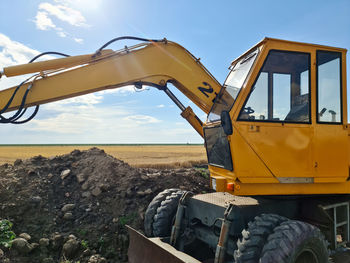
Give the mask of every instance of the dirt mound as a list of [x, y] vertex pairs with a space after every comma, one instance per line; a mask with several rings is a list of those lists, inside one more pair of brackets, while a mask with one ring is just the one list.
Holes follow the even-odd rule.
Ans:
[[0, 166], [0, 219], [10, 219], [13, 224], [13, 231], [18, 235], [22, 233], [21, 237], [16, 239], [11, 249], [2, 248], [0, 252], [3, 262], [63, 262], [67, 259], [74, 261], [87, 262], [127, 262], [126, 254], [128, 239], [124, 225], [129, 224], [135, 228], [142, 229], [143, 215], [148, 204], [157, 193], [167, 188], [175, 188], [190, 189], [195, 193], [209, 191], [208, 178], [205, 171], [192, 168], [174, 169], [158, 169], [134, 168], [120, 160], [106, 154], [103, 150], [93, 148], [87, 151], [75, 150], [69, 154], [50, 158], [39, 156], [26, 160], [17, 160], [13, 165], [7, 164]]

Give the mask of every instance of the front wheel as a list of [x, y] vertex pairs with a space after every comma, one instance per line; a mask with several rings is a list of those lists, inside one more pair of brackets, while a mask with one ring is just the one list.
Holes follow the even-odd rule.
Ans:
[[172, 223], [176, 213], [178, 204], [181, 197], [184, 191], [177, 189], [167, 189], [157, 195], [152, 201], [149, 205], [146, 211], [145, 216], [144, 224], [145, 232], [148, 237], [160, 237], [169, 236], [171, 232]]
[[300, 221], [288, 220], [288, 221], [281, 223], [281, 225], [275, 228], [273, 233], [268, 237], [267, 242], [263, 248], [260, 260], [260, 263], [328, 263], [329, 255], [327, 247], [327, 243], [321, 231], [315, 226]]

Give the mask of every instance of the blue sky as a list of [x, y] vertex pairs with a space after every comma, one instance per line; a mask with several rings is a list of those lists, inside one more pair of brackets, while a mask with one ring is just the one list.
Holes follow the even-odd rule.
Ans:
[[[165, 37], [182, 45], [198, 57], [214, 76], [222, 83], [227, 75], [230, 62], [266, 36], [277, 38], [335, 46], [350, 49], [350, 0], [318, 1], [232, 1], [190, 1], [130, 0], [126, 1], [112, 0], [30, 0], [17, 0], [15, 1], [2, 1], [0, 21], [0, 68], [19, 63], [25, 63], [40, 52], [57, 51], [73, 55], [92, 53], [103, 44], [114, 37], [129, 35], [156, 39]], [[131, 87], [111, 92], [103, 92], [45, 105], [41, 109], [35, 120], [21, 126], [7, 124], [0, 127], [0, 144], [15, 143], [203, 143], [201, 137], [179, 116], [180, 112], [164, 94], [154, 89], [135, 93]], [[205, 114], [197, 108], [185, 97], [173, 90], [185, 104], [193, 107], [200, 118], [205, 121]], [[0, 79], [0, 89], [15, 85], [20, 79]], [[118, 49], [131, 42], [112, 45], [111, 48]]]

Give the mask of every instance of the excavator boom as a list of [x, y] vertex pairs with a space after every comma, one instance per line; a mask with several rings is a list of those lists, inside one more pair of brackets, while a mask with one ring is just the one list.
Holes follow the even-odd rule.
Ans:
[[[181, 46], [173, 42], [165, 40], [157, 42], [151, 42], [137, 45], [117, 51], [107, 50], [93, 54], [56, 59], [15, 66], [7, 67], [2, 70], [1, 74], [9, 77], [33, 73], [38, 73], [34, 80], [23, 85], [18, 90], [12, 102], [6, 111], [15, 110], [19, 108], [26, 90], [30, 87], [30, 91], [23, 106], [28, 107], [103, 90], [117, 88], [129, 85], [140, 87], [144, 85], [153, 86], [166, 92], [170, 97], [181, 108], [183, 117], [187, 119], [196, 130], [202, 135], [201, 123], [190, 108], [185, 108], [167, 88], [167, 84], [171, 83], [206, 113], [210, 111], [213, 101], [220, 90], [221, 86], [202, 64], [188, 51]], [[13, 87], [0, 92], [0, 109], [4, 108], [17, 87]]]

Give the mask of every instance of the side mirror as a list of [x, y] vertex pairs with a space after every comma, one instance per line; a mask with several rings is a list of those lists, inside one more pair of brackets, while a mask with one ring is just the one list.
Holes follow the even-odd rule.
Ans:
[[224, 131], [226, 135], [232, 135], [233, 132], [231, 119], [228, 111], [222, 111], [221, 114], [221, 126], [222, 126]]

